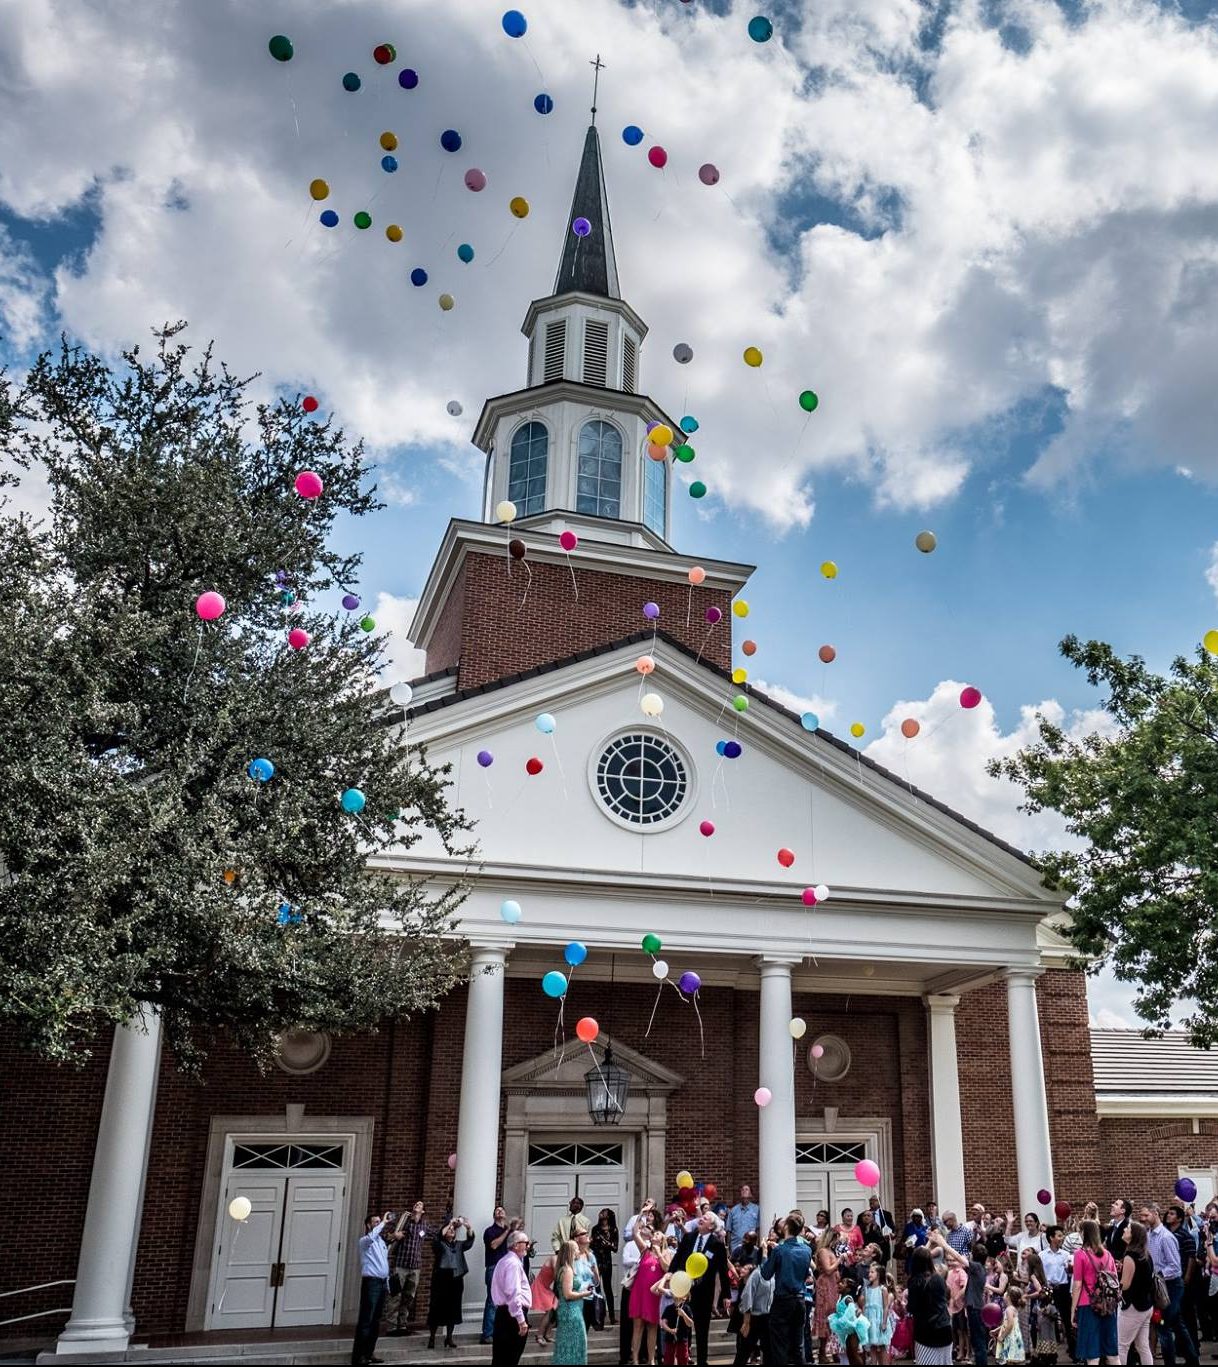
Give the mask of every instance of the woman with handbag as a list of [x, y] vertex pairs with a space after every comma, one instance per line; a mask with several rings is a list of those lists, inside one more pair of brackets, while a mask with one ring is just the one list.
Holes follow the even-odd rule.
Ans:
[[1154, 1308], [1153, 1269], [1147, 1247], [1147, 1228], [1138, 1221], [1128, 1220], [1122, 1231], [1125, 1247], [1120, 1267], [1121, 1303], [1118, 1315], [1118, 1361], [1123, 1364], [1127, 1360], [1130, 1346], [1136, 1344], [1140, 1361], [1148, 1367], [1153, 1363], [1149, 1332]]
[[583, 1283], [591, 1288], [591, 1294], [583, 1302], [583, 1317], [586, 1328], [601, 1331], [605, 1328], [606, 1307], [598, 1264], [591, 1250], [591, 1234], [589, 1229], [585, 1228], [575, 1232], [574, 1241], [577, 1246], [577, 1268], [581, 1272]]
[[614, 1324], [616, 1319], [612, 1283], [613, 1259], [619, 1247], [619, 1235], [613, 1210], [604, 1207], [599, 1213], [598, 1220], [591, 1233], [591, 1247], [596, 1262], [609, 1323]]

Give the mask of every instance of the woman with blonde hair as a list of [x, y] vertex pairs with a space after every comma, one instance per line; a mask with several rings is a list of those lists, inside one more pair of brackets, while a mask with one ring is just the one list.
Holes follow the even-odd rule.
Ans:
[[555, 1260], [555, 1290], [557, 1298], [557, 1320], [552, 1361], [557, 1364], [572, 1364], [576, 1367], [587, 1363], [587, 1339], [583, 1313], [583, 1302], [592, 1295], [592, 1284], [584, 1278], [579, 1248], [575, 1241], [568, 1240], [560, 1247]]

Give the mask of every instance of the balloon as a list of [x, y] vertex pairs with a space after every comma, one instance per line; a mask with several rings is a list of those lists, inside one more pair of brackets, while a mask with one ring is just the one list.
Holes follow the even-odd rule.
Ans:
[[730, 759], [738, 758], [742, 752], [742, 747], [740, 743], [734, 740], [728, 740], [724, 742], [723, 754], [725, 758]]
[[393, 173], [397, 171], [399, 167], [397, 158], [389, 154], [387, 154], [381, 158], [381, 169], [387, 173]]
[[328, 228], [332, 228], [337, 226], [339, 222], [339, 215], [332, 209], [327, 209], [320, 214], [319, 220], [322, 225]]
[[372, 54], [378, 65], [388, 65], [396, 59], [396, 49], [392, 44], [384, 43], [374, 47]]
[[664, 705], [662, 698], [656, 693], [646, 693], [640, 700], [640, 707], [644, 715], [655, 718], [662, 714]]
[[920, 730], [920, 723], [915, 719], [909, 718], [902, 721], [900, 728], [901, 734], [907, 739], [911, 739], [917, 736]]
[[982, 695], [979, 689], [972, 686], [967, 686], [961, 691], [959, 699], [960, 705], [963, 709], [970, 710], [978, 706], [982, 699]]
[[748, 346], [743, 353], [743, 358], [746, 364], [752, 368], [756, 368], [761, 366], [763, 362], [763, 355], [759, 348], [752, 346]]
[[502, 523], [509, 523], [515, 520], [518, 511], [515, 503], [509, 500], [502, 500], [496, 505], [495, 512], [495, 516], [498, 521]]
[[700, 834], [705, 837], [709, 837], [713, 835], [715, 831], [714, 824], [708, 820], [703, 820], [699, 826]]
[[700, 586], [705, 580], [706, 576], [706, 572], [704, 568], [700, 566], [695, 566], [690, 568], [687, 575], [689, 583], [694, 586]]
[[530, 208], [528, 200], [521, 196], [515, 196], [509, 202], [509, 208], [511, 213], [516, 217], [522, 219], [528, 216]]
[[857, 739], [862, 737], [865, 732], [865, 725], [859, 722], [853, 722], [849, 728], [851, 735]]
[[656, 959], [653, 963], [652, 973], [655, 978], [662, 980], [667, 978], [669, 970], [667, 962], [661, 959]]
[[474, 192], [480, 192], [485, 188], [487, 181], [485, 173], [477, 168], [471, 168], [465, 173], [464, 182], [466, 188]]
[[644, 135], [642, 129], [635, 125], [628, 125], [623, 129], [622, 134], [623, 141], [630, 146], [638, 145], [642, 140]]
[[476, 759], [480, 767], [487, 768], [491, 767], [494, 761], [492, 752], [485, 750], [480, 750], [477, 754]]
[[564, 959], [568, 965], [574, 967], [584, 962], [587, 958], [588, 952], [587, 948], [583, 943], [574, 941], [567, 944], [564, 949]]
[[725, 739], [721, 739], [716, 742], [716, 751], [722, 758], [725, 754], [727, 742]]
[[996, 1329], [1001, 1325], [1003, 1317], [1003, 1307], [996, 1302], [990, 1302], [983, 1306], [980, 1312], [980, 1316], [983, 1323], [988, 1329]]
[[343, 76], [342, 81], [343, 88], [350, 93], [356, 93], [361, 87], [361, 80], [358, 74], [353, 72], [348, 72]]
[[647, 454], [650, 459], [657, 462], [664, 461], [667, 457], [669, 453], [669, 448], [665, 446], [660, 446], [653, 443], [649, 443], [647, 449]]
[[360, 629], [369, 634], [375, 629], [375, 619], [370, 615], [365, 615], [359, 622]]
[[449, 1169], [455, 1171], [457, 1164], [457, 1155], [455, 1152], [448, 1155], [447, 1164]]
[[676, 1181], [676, 1185], [678, 1190], [692, 1189], [694, 1185], [694, 1180], [691, 1174], [687, 1170], [683, 1170], [677, 1174]]
[[544, 975], [541, 981], [542, 988], [546, 995], [552, 998], [560, 998], [565, 995], [568, 985], [567, 977], [561, 972], [556, 970], [551, 970]]
[[824, 561], [820, 567], [820, 571], [823, 577], [828, 580], [834, 580], [838, 575], [838, 568], [835, 562], [831, 561]]
[[1205, 649], [1212, 654], [1218, 654], [1218, 630], [1211, 629], [1205, 633], [1202, 643]]
[[862, 1187], [877, 1187], [880, 1181], [881, 1173], [877, 1164], [869, 1159], [863, 1159], [856, 1163], [854, 1170], [855, 1179]]
[[769, 1105], [772, 1099], [772, 1093], [767, 1087], [760, 1087], [753, 1093], [753, 1098], [755, 1103], [758, 1107], [763, 1108]]
[[706, 608], [705, 619], [709, 625], [715, 625], [721, 621], [723, 615], [721, 610], [718, 607], [713, 606]]
[[756, 654], [757, 647], [754, 641], [747, 639], [742, 644], [742, 653], [749, 658]]
[[1069, 1202], [1062, 1200], [1056, 1203], [1054, 1207], [1054, 1212], [1058, 1221], [1063, 1223], [1069, 1218], [1072, 1213], [1072, 1207]]
[[595, 1041], [599, 1033], [599, 1026], [594, 1017], [583, 1017], [576, 1023], [576, 1035], [583, 1042], [590, 1044]]
[[297, 600], [295, 592], [289, 589], [285, 589], [280, 593], [281, 602], [289, 606], [295, 604]]
[[794, 852], [787, 848], [783, 847], [778, 850], [777, 855], [777, 859], [780, 865], [785, 868], [790, 868], [795, 861], [795, 856]]
[[428, 277], [426, 270], [420, 267], [417, 267], [412, 270], [409, 278], [412, 284], [416, 287], [421, 287], [427, 283]]
[[362, 811], [366, 803], [366, 799], [363, 793], [357, 788], [349, 788], [343, 792], [340, 801], [344, 810], [353, 814]]
[[731, 677], [733, 684], [741, 685], [747, 681], [748, 673], [746, 669], [742, 667], [737, 667], [732, 672]]
[[819, 729], [819, 718], [816, 713], [809, 711], [803, 713], [800, 718], [801, 727], [810, 732], [814, 732]]
[[738, 695], [733, 698], [732, 702], [733, 708], [739, 712], [745, 712], [749, 705], [748, 697], [742, 695]]
[[644, 952], [653, 955], [659, 952], [662, 947], [661, 939], [653, 933], [648, 933], [643, 938], [641, 944]]
[[379, 143], [383, 150], [388, 151], [393, 151], [397, 149], [398, 145], [398, 139], [395, 133], [391, 131], [384, 131], [379, 138]]
[[816, 896], [814, 888], [809, 887], [804, 889], [801, 895], [802, 902], [806, 906], [812, 906], [816, 905], [818, 900]]
[[526, 762], [526, 772], [531, 776], [535, 776], [541, 773], [544, 767], [543, 763], [538, 757], [531, 757]]
[[805, 1035], [807, 1028], [806, 1022], [801, 1018], [796, 1017], [791, 1019], [789, 1023], [789, 1032], [793, 1039], [800, 1039]]
[[403, 238], [403, 231], [399, 224], [391, 224], [386, 227], [385, 232], [386, 238], [390, 241], [395, 243], [400, 242]]
[[661, 146], [655, 145], [648, 150], [648, 160], [652, 166], [661, 169], [665, 166], [668, 159], [667, 151]]
[[556, 721], [552, 714], [546, 713], [540, 713], [535, 719], [535, 726], [538, 731], [543, 734], [552, 734], [556, 728]]
[[937, 545], [937, 540], [936, 536], [932, 531], [926, 530], [918, 533], [915, 538], [915, 546], [920, 552], [928, 554], [934, 551]]
[[535, 98], [533, 103], [535, 109], [539, 114], [546, 115], [553, 111], [554, 103], [552, 97], [545, 93], [539, 93]]
[[413, 688], [409, 683], [399, 682], [390, 687], [390, 699], [396, 706], [407, 707], [413, 698]]
[[718, 183], [720, 176], [718, 168], [711, 163], [705, 163], [699, 168], [698, 175], [699, 179], [704, 185], [713, 186]]
[[650, 675], [656, 667], [654, 658], [648, 655], [643, 655], [636, 659], [635, 668], [637, 672], [644, 676]]
[[674, 432], [667, 424], [657, 423], [651, 430], [649, 434], [651, 442], [657, 445], [666, 446], [670, 445], [674, 439]]
[[279, 34], [272, 37], [268, 44], [268, 51], [273, 58], [280, 62], [286, 62], [292, 59], [294, 52], [293, 44], [287, 36]]
[[699, 429], [699, 423], [692, 415], [686, 415], [681, 418], [679, 425], [684, 432], [691, 434], [695, 432]]
[[754, 42], [761, 43], [769, 41], [773, 32], [773, 25], [770, 19], [763, 16], [757, 16], [750, 20], [748, 26], [748, 35]]
[[699, 991], [701, 983], [699, 975], [691, 970], [687, 970], [681, 974], [677, 984], [681, 991], [691, 995]]
[[574, 219], [572, 223], [572, 230], [575, 235], [580, 238], [584, 238], [590, 235], [591, 231], [591, 225], [589, 220], [585, 217], [580, 216]]
[[273, 763], [269, 759], [260, 757], [251, 761], [247, 768], [247, 774], [257, 781], [265, 783], [273, 777], [275, 771]]
[[242, 1222], [246, 1220], [252, 1211], [252, 1204], [248, 1197], [242, 1196], [237, 1196], [229, 1203], [228, 1212], [233, 1219]]
[[824, 644], [818, 650], [818, 657], [824, 663], [830, 663], [834, 661], [837, 653], [835, 647], [830, 644]]
[[746, 600], [736, 600], [732, 605], [732, 610], [734, 615], [739, 618], [746, 618], [749, 614], [749, 606]]
[[810, 1049], [810, 1054], [812, 1058], [819, 1059], [823, 1057], [824, 1053], [824, 1046], [818, 1043], [814, 1043]]
[[559, 537], [559, 545], [564, 551], [569, 552], [575, 549], [578, 544], [578, 537], [574, 532], [568, 529], [563, 531]]
[[827, 901], [830, 895], [830, 890], [825, 884], [815, 885], [814, 890], [816, 894], [818, 901]]
[[454, 307], [455, 301], [452, 295], [448, 293], [442, 293], [438, 298], [438, 305], [442, 311], [450, 311]]
[[365, 230], [371, 227], [372, 223], [371, 215], [366, 211], [358, 211], [353, 218], [353, 222], [357, 229]]
[[500, 912], [501, 919], [508, 924], [518, 924], [522, 917], [522, 909], [519, 903], [508, 898], [501, 903]]
[[345, 610], [349, 611], [353, 611], [359, 608], [360, 604], [360, 598], [354, 594], [345, 594], [342, 600], [342, 605]]
[[447, 129], [441, 134], [440, 141], [441, 148], [447, 152], [454, 153], [459, 150], [462, 144], [460, 133], [453, 129]]
[[673, 358], [680, 364], [687, 364], [693, 359], [693, 349], [686, 343], [678, 343], [673, 349]]
[[683, 463], [689, 463], [693, 461], [695, 457], [695, 450], [687, 443], [682, 443], [674, 448], [674, 455], [677, 460]]
[[518, 10], [507, 10], [502, 17], [502, 26], [508, 37], [517, 38], [523, 37], [527, 29], [527, 21], [524, 15]]
[[1190, 1204], [1196, 1200], [1197, 1190], [1195, 1182], [1190, 1177], [1180, 1177], [1175, 1181], [1173, 1190], [1179, 1199]]
[[222, 595], [214, 591], [206, 591], [198, 596], [195, 605], [195, 609], [199, 618], [204, 621], [215, 621], [226, 611], [226, 602]]
[[653, 621], [658, 619], [660, 615], [660, 609], [658, 605], [652, 601], [644, 602], [642, 610], [644, 617]]
[[300, 628], [295, 628], [289, 631], [287, 639], [290, 647], [296, 650], [303, 650], [309, 643], [311, 638], [308, 632]]
[[457, 251], [458, 259], [467, 265], [474, 260], [474, 248], [469, 244], [463, 243], [458, 246]]
[[707, 1183], [705, 1189], [705, 1194], [709, 1199], [714, 1200], [717, 1195], [717, 1186], [713, 1183]]
[[680, 1271], [671, 1274], [669, 1280], [669, 1287], [670, 1293], [675, 1300], [684, 1300], [689, 1296], [692, 1288], [692, 1278], [688, 1272]]
[[525, 543], [521, 540], [517, 538], [513, 538], [509, 543], [509, 552], [512, 558], [518, 560], [522, 560], [526, 557], [527, 549]]
[[316, 178], [310, 182], [309, 191], [312, 199], [316, 201], [324, 201], [329, 195], [330, 189], [328, 182], [321, 178]]
[[457, 417], [461, 416], [463, 412], [463, 406], [458, 400], [450, 400], [446, 405], [446, 411], [450, 416]]
[[419, 78], [418, 74], [415, 70], [408, 68], [399, 71], [398, 82], [401, 87], [408, 90], [416, 88], [419, 83]]
[[817, 395], [814, 391], [808, 390], [800, 392], [799, 399], [799, 404], [804, 411], [810, 413], [814, 411], [818, 406], [819, 400]]
[[319, 402], [314, 395], [306, 395], [302, 401], [302, 408], [304, 412], [309, 413], [315, 412], [319, 406]]
[[687, 1277], [697, 1280], [705, 1273], [709, 1265], [705, 1255], [696, 1251], [688, 1255], [685, 1269]]
[[295, 490], [300, 497], [307, 500], [311, 500], [320, 496], [324, 487], [321, 478], [314, 471], [306, 471], [299, 472], [295, 479], [294, 484]]

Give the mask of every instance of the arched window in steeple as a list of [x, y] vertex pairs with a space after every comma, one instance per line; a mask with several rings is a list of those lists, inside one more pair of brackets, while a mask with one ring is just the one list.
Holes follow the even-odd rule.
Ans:
[[548, 433], [545, 425], [537, 421], [530, 421], [519, 428], [512, 437], [509, 464], [507, 498], [516, 505], [518, 518], [542, 512], [545, 507], [548, 454]]
[[644, 456], [644, 477], [643, 521], [646, 526], [663, 538], [666, 533], [666, 503], [668, 470], [666, 461], [656, 461]]
[[576, 511], [615, 519], [621, 516], [622, 438], [616, 426], [601, 420], [591, 420], [582, 427], [579, 438]]

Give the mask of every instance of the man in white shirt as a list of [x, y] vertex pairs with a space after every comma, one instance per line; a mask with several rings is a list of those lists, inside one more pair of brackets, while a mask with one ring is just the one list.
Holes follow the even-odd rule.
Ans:
[[1059, 1335], [1064, 1331], [1071, 1361], [1075, 1361], [1075, 1333], [1071, 1315], [1070, 1258], [1064, 1249], [1064, 1232], [1061, 1226], [1053, 1225], [1046, 1230], [1048, 1246], [1040, 1255], [1050, 1293], [1060, 1320]]
[[[369, 1216], [365, 1223], [365, 1234], [358, 1240], [361, 1266], [361, 1286], [358, 1322], [352, 1350], [352, 1367], [364, 1367], [377, 1360], [374, 1356], [382, 1310], [387, 1296], [389, 1271], [386, 1242], [382, 1236], [385, 1227], [396, 1218], [392, 1211], [380, 1216]], [[401, 1234], [391, 1234], [390, 1239], [401, 1239]]]

